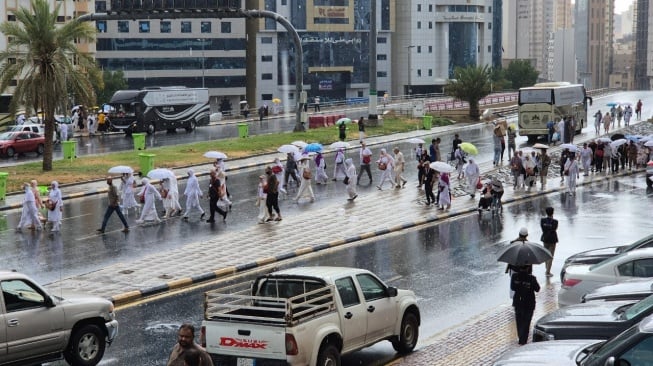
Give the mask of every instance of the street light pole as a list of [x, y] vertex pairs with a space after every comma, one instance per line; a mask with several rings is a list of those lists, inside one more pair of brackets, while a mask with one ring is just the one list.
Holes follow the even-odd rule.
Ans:
[[202, 40], [202, 80], [202, 88], [205, 88], [205, 61], [204, 44], [204, 40]]
[[407, 80], [408, 78], [407, 93], [409, 99], [412, 93], [412, 76], [411, 71], [412, 67], [411, 62], [411, 57], [412, 49], [416, 46], [414, 45], [408, 45], [410, 46], [406, 46], [408, 55], [407, 70]]

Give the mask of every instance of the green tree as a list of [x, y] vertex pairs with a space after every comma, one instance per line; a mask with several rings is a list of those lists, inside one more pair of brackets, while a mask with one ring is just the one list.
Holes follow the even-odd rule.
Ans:
[[16, 22], [3, 22], [0, 26], [0, 31], [9, 39], [6, 50], [0, 52], [0, 91], [6, 91], [14, 80], [19, 80], [15, 88], [10, 109], [14, 112], [18, 106], [39, 106], [42, 111], [45, 125], [45, 149], [42, 165], [44, 171], [52, 171], [53, 147], [53, 137], [55, 130], [54, 114], [56, 110], [65, 110], [67, 106], [68, 85], [76, 96], [79, 104], [92, 105], [95, 101], [93, 89], [90, 79], [97, 75], [97, 70], [93, 56], [79, 51], [74, 40], [81, 39], [90, 41], [95, 39], [96, 30], [90, 23], [73, 20], [61, 25], [56, 25], [61, 3], [59, 1], [52, 12], [48, 0], [31, 0], [29, 8], [22, 7], [14, 12]]
[[450, 96], [468, 102], [470, 107], [469, 115], [473, 120], [478, 120], [480, 116], [479, 107], [479, 101], [486, 96], [490, 94], [491, 82], [491, 69], [487, 66], [468, 66], [464, 68], [458, 67], [454, 70], [455, 79], [449, 81], [445, 87], [445, 93]]
[[538, 73], [532, 65], [528, 60], [512, 60], [506, 69], [505, 73], [506, 77], [512, 84], [512, 90], [518, 90], [519, 88], [531, 86], [535, 84], [538, 77]]
[[95, 85], [95, 90], [97, 98], [99, 104], [108, 103], [113, 95], [117, 90], [127, 89], [128, 85], [124, 77], [124, 74], [122, 70], [120, 70], [113, 72], [105, 70], [102, 74], [103, 85]]

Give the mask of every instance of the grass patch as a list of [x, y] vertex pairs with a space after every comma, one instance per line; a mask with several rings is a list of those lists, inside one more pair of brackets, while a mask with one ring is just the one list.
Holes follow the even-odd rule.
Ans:
[[[203, 153], [210, 150], [218, 150], [227, 154], [231, 159], [266, 153], [274, 153], [278, 147], [296, 140], [321, 143], [326, 146], [338, 140], [338, 130], [334, 127], [311, 129], [305, 132], [279, 133], [252, 136], [246, 139], [233, 138], [154, 148], [149, 148], [144, 152], [157, 155], [154, 160], [156, 167], [171, 168], [208, 163], [209, 159], [203, 157]], [[72, 161], [64, 160], [53, 161], [53, 170], [49, 172], [42, 172], [42, 162], [36, 162], [1, 168], [5, 172], [9, 173], [7, 184], [7, 192], [20, 192], [22, 183], [37, 179], [42, 186], [56, 179], [61, 184], [67, 184], [102, 179], [108, 175], [108, 169], [117, 165], [127, 165], [139, 171], [139, 157], [136, 151], [124, 151], [104, 155], [82, 156]], [[412, 131], [422, 127], [421, 119], [385, 117], [382, 126], [366, 126], [366, 134], [370, 137]], [[357, 144], [358, 130], [356, 123], [348, 126], [348, 140], [353, 141], [352, 145]], [[451, 124], [450, 120], [434, 116], [433, 126], [443, 126]]]

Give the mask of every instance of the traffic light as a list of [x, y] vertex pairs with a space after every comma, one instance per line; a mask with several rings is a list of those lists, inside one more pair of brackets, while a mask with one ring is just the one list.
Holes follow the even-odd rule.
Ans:
[[179, 12], [190, 11], [194, 12], [201, 11], [237, 11], [242, 9], [242, 0], [111, 0], [109, 12], [114, 13], [127, 13], [153, 11], [158, 12]]

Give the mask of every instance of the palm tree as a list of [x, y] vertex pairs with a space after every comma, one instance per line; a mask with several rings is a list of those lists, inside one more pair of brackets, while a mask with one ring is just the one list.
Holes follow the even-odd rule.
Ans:
[[42, 164], [44, 171], [52, 171], [53, 148], [55, 127], [54, 115], [57, 110], [62, 111], [67, 109], [67, 84], [80, 100], [80, 104], [93, 105], [95, 99], [92, 84], [88, 77], [94, 77], [98, 74], [94, 59], [90, 54], [80, 52], [75, 44], [75, 40], [82, 39], [90, 41], [95, 39], [96, 29], [89, 23], [73, 20], [61, 25], [56, 24], [61, 2], [50, 12], [49, 0], [30, 0], [30, 9], [23, 7], [14, 12], [16, 21], [0, 23], [0, 32], [9, 39], [6, 50], [0, 52], [0, 91], [5, 91], [14, 80], [19, 80], [14, 90], [10, 111], [15, 112], [18, 106], [29, 107], [37, 107], [42, 110], [45, 127], [45, 150]]
[[457, 67], [454, 71], [455, 79], [449, 81], [445, 87], [445, 93], [450, 96], [468, 102], [470, 110], [469, 114], [472, 119], [478, 120], [480, 116], [479, 105], [479, 101], [486, 96], [490, 94], [491, 88], [491, 69], [486, 65], [484, 66], [470, 66], [463, 68]]

